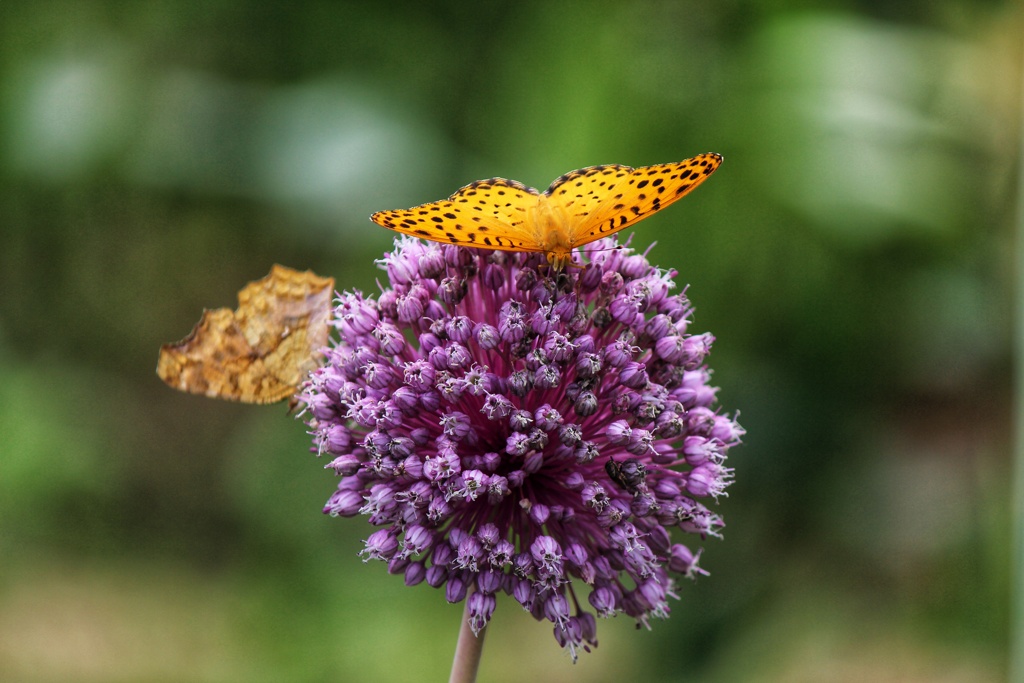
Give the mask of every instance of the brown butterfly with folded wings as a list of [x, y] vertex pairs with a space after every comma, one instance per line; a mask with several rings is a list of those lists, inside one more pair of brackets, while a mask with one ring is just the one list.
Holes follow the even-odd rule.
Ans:
[[224, 399], [252, 403], [271, 403], [293, 396], [307, 374], [318, 365], [316, 354], [327, 344], [335, 280], [318, 276], [311, 271], [301, 272], [275, 264], [268, 276], [250, 283], [238, 293], [239, 307], [233, 311], [228, 308], [205, 310], [200, 321], [188, 336], [176, 343], [163, 345], [160, 352], [156, 373], [170, 386], [178, 390]]

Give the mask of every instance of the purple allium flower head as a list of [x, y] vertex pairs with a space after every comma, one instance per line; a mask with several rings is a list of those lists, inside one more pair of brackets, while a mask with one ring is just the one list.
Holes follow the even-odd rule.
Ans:
[[586, 267], [555, 273], [535, 254], [474, 250], [399, 237], [395, 250], [379, 262], [392, 284], [375, 299], [357, 292], [340, 295], [333, 320], [340, 339], [300, 393], [317, 454], [328, 454], [341, 482], [323, 509], [332, 516], [366, 515], [380, 529], [369, 535], [361, 556], [386, 561], [390, 572], [404, 574], [406, 583], [443, 588], [448, 601], [468, 600], [470, 625], [477, 634], [493, 616], [496, 592], [508, 593], [537, 619], [551, 622], [556, 641], [573, 655], [596, 645], [596, 618], [626, 613], [642, 624], [669, 615], [668, 597], [676, 598], [674, 576], [692, 578], [704, 572], [697, 563], [701, 553], [669, 538], [671, 528], [701, 539], [718, 535], [724, 522], [704, 504], [725, 495], [733, 473], [723, 462], [745, 432], [731, 416], [715, 411], [716, 392], [704, 363], [714, 337], [687, 334], [692, 307], [683, 293], [673, 293], [675, 271], [661, 271], [611, 238], [585, 246]]

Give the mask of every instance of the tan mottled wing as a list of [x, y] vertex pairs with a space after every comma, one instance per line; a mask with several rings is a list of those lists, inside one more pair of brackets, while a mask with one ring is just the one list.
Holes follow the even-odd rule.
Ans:
[[334, 283], [333, 278], [323, 278], [309, 271], [302, 272], [275, 265], [267, 277], [250, 283], [238, 293], [239, 305], [235, 312], [228, 308], [204, 311], [202, 318], [189, 335], [178, 343], [162, 346], [156, 372], [167, 384], [182, 391], [250, 403], [272, 403], [292, 396], [305, 377], [317, 364], [316, 353], [327, 344]]
[[372, 214], [371, 220], [381, 226], [402, 233], [438, 242], [509, 251], [543, 251], [532, 233], [524, 226], [530, 209], [538, 204], [538, 191], [515, 181], [499, 178], [492, 178], [471, 183], [457, 191], [447, 200], [424, 204], [405, 210], [382, 211]]
[[722, 161], [721, 154], [707, 153], [680, 162], [636, 168], [618, 165], [599, 166], [582, 169], [565, 174], [555, 181], [545, 193], [562, 204], [572, 217], [573, 223], [569, 230], [570, 243], [575, 247], [615, 233], [661, 210], [684, 196], [694, 189], [719, 167]]

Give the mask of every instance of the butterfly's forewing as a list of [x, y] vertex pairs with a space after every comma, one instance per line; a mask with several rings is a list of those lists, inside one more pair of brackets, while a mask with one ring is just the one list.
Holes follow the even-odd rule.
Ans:
[[546, 193], [559, 200], [568, 208], [575, 221], [568, 231], [572, 246], [579, 246], [613, 234], [664, 208], [689, 193], [721, 165], [722, 157], [714, 153], [707, 153], [680, 162], [635, 168], [624, 166], [597, 166], [569, 173], [556, 180]]
[[534, 235], [525, 225], [528, 211], [538, 203], [538, 191], [518, 182], [499, 178], [492, 178], [471, 183], [457, 191], [447, 200], [420, 205], [407, 210], [380, 211], [372, 215], [371, 220], [381, 226], [402, 233], [434, 241], [464, 246], [513, 251], [542, 251]]

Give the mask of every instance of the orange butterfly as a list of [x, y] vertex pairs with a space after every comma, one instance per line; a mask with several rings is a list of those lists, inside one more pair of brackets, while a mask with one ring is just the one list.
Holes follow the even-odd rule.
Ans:
[[615, 233], [664, 208], [692, 191], [721, 165], [722, 155], [707, 152], [681, 162], [636, 168], [620, 165], [602, 165], [572, 171], [556, 179], [543, 194], [517, 181], [495, 178], [473, 182], [457, 191], [446, 200], [424, 204], [410, 209], [377, 212], [370, 217], [378, 225], [402, 233], [435, 241], [465, 246], [510, 251], [543, 252], [553, 267], [559, 270], [572, 263], [572, 251], [580, 246]]

